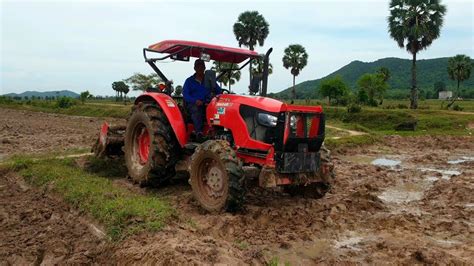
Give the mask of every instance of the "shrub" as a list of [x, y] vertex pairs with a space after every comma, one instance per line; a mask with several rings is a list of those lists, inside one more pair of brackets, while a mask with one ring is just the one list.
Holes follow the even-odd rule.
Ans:
[[411, 119], [402, 122], [395, 125], [394, 129], [398, 131], [415, 131], [418, 123], [419, 122], [415, 119]]
[[464, 108], [461, 106], [457, 104], [456, 104], [451, 108], [455, 111], [462, 111]]
[[357, 104], [350, 104], [347, 108], [347, 112], [350, 113], [357, 113], [361, 112], [361, 106]]
[[397, 107], [399, 109], [408, 109], [408, 106], [405, 104], [398, 104]]
[[388, 105], [381, 107], [384, 109], [396, 109], [396, 106], [391, 104], [388, 104]]
[[68, 97], [61, 97], [56, 103], [56, 107], [60, 108], [64, 108], [65, 109], [70, 107], [74, 105], [75, 103], [73, 99]]
[[378, 105], [377, 101], [374, 99], [369, 99], [367, 103], [367, 105], [374, 107], [377, 107]]
[[14, 103], [14, 101], [11, 97], [1, 96], [0, 97], [0, 103], [5, 104], [9, 104]]

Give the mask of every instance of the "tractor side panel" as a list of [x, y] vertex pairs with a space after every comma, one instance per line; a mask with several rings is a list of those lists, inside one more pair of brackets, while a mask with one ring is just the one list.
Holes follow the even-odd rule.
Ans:
[[181, 147], [184, 147], [188, 140], [188, 136], [186, 133], [186, 127], [184, 119], [180, 110], [176, 102], [169, 96], [163, 93], [144, 93], [135, 100], [135, 104], [146, 101], [153, 101], [157, 103], [161, 108], [167, 117], [170, 124]]
[[231, 99], [226, 94], [221, 97], [217, 97], [213, 99], [207, 108], [206, 113], [208, 124], [216, 126], [221, 126], [230, 129], [232, 132], [235, 144], [239, 148], [253, 149], [263, 151], [268, 151], [272, 146], [272, 145], [259, 141], [253, 139], [249, 136], [246, 124], [240, 114], [240, 103]]

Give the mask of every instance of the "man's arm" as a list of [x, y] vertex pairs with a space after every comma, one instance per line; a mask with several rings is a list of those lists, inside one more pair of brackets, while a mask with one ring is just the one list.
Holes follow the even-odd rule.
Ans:
[[222, 89], [218, 84], [216, 81], [215, 87], [215, 91], [216, 95], [218, 95], [222, 94]]
[[198, 100], [197, 98], [192, 96], [191, 93], [192, 87], [191, 83], [188, 78], [184, 83], [183, 88], [183, 96], [184, 100], [188, 103], [195, 104], [196, 100]]

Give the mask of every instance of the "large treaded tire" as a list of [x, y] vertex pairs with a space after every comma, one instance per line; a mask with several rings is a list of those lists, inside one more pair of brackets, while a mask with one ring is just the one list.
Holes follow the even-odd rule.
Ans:
[[327, 192], [331, 190], [331, 183], [335, 176], [334, 171], [334, 167], [331, 162], [330, 152], [323, 143], [320, 149], [320, 156], [321, 164], [327, 164], [329, 168], [329, 173], [324, 176], [321, 170], [319, 174], [323, 182], [318, 182], [312, 183], [305, 185], [289, 185], [284, 187], [284, 191], [292, 196], [300, 196], [305, 198], [309, 198], [318, 199], [324, 197]]
[[[125, 132], [124, 145], [125, 160], [129, 175], [133, 181], [143, 186], [148, 185], [157, 185], [167, 180], [175, 174], [175, 165], [179, 147], [170, 125], [166, 117], [159, 106], [154, 103], [139, 103], [133, 107], [127, 123], [127, 127]], [[137, 130], [146, 130], [149, 135], [149, 152], [146, 160], [141, 160], [137, 150]]]
[[[244, 181], [245, 177], [242, 168], [242, 163], [236, 155], [234, 151], [227, 141], [223, 140], [208, 140], [198, 147], [192, 156], [189, 172], [194, 197], [204, 209], [210, 212], [219, 212], [223, 210], [234, 212], [241, 210], [243, 208], [245, 195]], [[213, 171], [217, 172], [217, 180], [214, 189], [209, 184], [208, 180]]]

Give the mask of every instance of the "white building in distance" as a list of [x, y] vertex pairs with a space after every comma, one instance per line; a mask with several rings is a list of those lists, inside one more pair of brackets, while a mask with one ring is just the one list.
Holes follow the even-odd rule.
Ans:
[[452, 91], [440, 91], [439, 94], [439, 99], [440, 99], [444, 100], [452, 98]]

